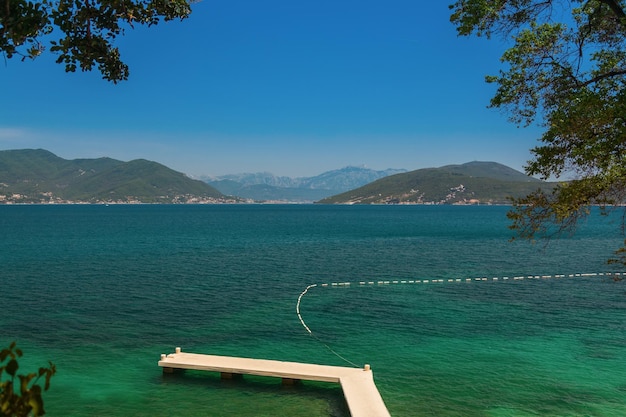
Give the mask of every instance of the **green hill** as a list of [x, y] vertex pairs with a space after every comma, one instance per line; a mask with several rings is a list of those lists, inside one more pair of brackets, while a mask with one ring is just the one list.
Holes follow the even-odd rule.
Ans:
[[34, 150], [33, 149], [0, 151], [0, 202], [36, 203], [55, 202], [113, 202], [126, 203], [131, 202], [156, 203], [207, 202], [223, 200], [224, 196], [214, 188], [201, 181], [191, 179], [179, 172], [170, 169], [158, 163], [141, 159], [125, 162], [107, 158], [65, 160], [48, 151], [40, 149]]
[[325, 204], [504, 204], [509, 203], [508, 197], [521, 197], [539, 188], [552, 188], [555, 184], [543, 182], [506, 166], [492, 162], [472, 162], [465, 164], [423, 169], [397, 174], [380, 179], [357, 189], [318, 201]]

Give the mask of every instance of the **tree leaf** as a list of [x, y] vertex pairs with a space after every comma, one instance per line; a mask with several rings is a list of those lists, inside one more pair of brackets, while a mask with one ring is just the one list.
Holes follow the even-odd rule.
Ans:
[[5, 370], [6, 368], [6, 372], [12, 377], [15, 377], [17, 371], [19, 367], [19, 365], [16, 359], [11, 359], [7, 364]]

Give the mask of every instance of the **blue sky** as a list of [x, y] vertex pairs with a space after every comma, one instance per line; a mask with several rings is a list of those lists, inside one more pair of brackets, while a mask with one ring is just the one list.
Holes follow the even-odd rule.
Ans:
[[98, 72], [66, 74], [49, 53], [33, 61], [5, 60], [0, 65], [0, 87], [3, 97], [0, 114], [0, 149], [44, 148], [66, 159], [107, 156], [126, 161], [138, 158], [153, 160], [193, 176], [266, 171], [285, 176], [311, 176], [352, 164], [377, 169], [394, 168], [417, 169], [478, 160], [499, 162], [521, 170], [540, 134], [538, 128], [518, 128], [499, 110], [486, 108], [495, 88], [483, 82], [485, 74], [496, 74], [504, 47], [498, 40], [459, 38], [449, 20], [448, 1], [420, 2], [413, 0], [206, 0], [194, 4], [192, 16], [185, 21], [163, 23], [155, 27], [129, 30], [117, 42], [124, 60], [130, 67], [130, 79], [117, 85], [102, 80]]

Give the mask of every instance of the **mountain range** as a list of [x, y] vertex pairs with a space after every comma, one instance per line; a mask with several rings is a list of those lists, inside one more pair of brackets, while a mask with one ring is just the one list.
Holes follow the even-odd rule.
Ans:
[[108, 158], [66, 160], [42, 149], [0, 151], [0, 204], [17, 203], [236, 203], [245, 202], [316, 202], [328, 204], [498, 204], [509, 203], [508, 197], [521, 197], [539, 188], [548, 189], [554, 187], [554, 183], [547, 183], [495, 162], [476, 162], [410, 171], [395, 169], [377, 171], [362, 167], [348, 167], [323, 173], [317, 176], [296, 178], [278, 177], [268, 173], [242, 174], [196, 180], [156, 162], [140, 159], [124, 162]]
[[227, 175], [216, 177], [202, 177], [203, 180], [224, 194], [259, 201], [298, 202], [303, 203], [317, 201], [333, 195], [357, 188], [381, 178], [398, 173], [407, 172], [403, 169], [390, 169], [378, 171], [362, 167], [349, 166], [344, 168], [325, 172], [317, 176], [292, 178], [284, 176], [276, 176], [270, 173], [248, 173]]

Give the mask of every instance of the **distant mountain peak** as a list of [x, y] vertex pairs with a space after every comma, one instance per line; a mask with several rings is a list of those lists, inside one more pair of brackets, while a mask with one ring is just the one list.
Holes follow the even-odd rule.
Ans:
[[396, 173], [407, 172], [403, 169], [389, 169], [382, 171], [378, 171], [367, 168], [354, 166], [348, 166], [326, 172], [312, 177], [298, 177], [294, 178], [282, 176], [275, 176], [269, 173], [235, 174], [221, 176], [210, 178], [204, 178], [204, 180], [225, 194], [258, 200], [265, 200], [299, 202], [312, 202], [345, 191], [359, 187], [375, 180]]

